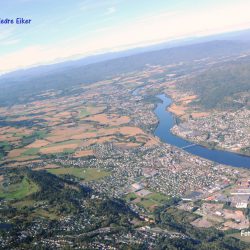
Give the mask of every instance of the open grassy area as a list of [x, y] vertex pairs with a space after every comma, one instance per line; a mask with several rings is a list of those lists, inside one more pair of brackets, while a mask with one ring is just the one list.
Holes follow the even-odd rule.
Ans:
[[153, 210], [154, 207], [163, 205], [163, 204], [170, 198], [162, 194], [158, 193], [152, 193], [144, 197], [141, 197], [141, 199], [139, 203], [138, 201], [138, 205], [150, 210]]
[[47, 135], [47, 131], [45, 131], [39, 130], [41, 131], [37, 131], [34, 133], [34, 137], [35, 135], [37, 139], [44, 139]]
[[73, 149], [64, 149], [63, 152], [63, 154], [72, 154], [76, 151]]
[[90, 115], [90, 114], [86, 108], [85, 109], [81, 109], [79, 114], [80, 118], [82, 118], [88, 115]]
[[32, 207], [34, 204], [34, 200], [24, 199], [25, 200], [18, 201], [14, 203], [12, 203], [13, 206], [17, 208], [30, 207]]
[[159, 203], [163, 203], [169, 199], [169, 197], [160, 193], [152, 193], [146, 196], [147, 199], [150, 199]]
[[137, 204], [143, 206], [144, 208], [149, 209], [150, 207], [159, 205], [160, 204], [154, 201], [155, 200], [147, 199], [144, 198]]
[[33, 155], [37, 155], [39, 151], [39, 148], [31, 148], [27, 150], [21, 154], [22, 156]]
[[138, 197], [135, 193], [130, 193], [126, 195], [125, 200], [129, 202], [130, 200], [130, 202], [134, 200]]
[[64, 175], [68, 174], [84, 180], [87, 181], [97, 180], [109, 175], [110, 173], [107, 171], [91, 168], [77, 168], [72, 167], [68, 168], [64, 168], [48, 169], [47, 171], [53, 174], [60, 175]]
[[134, 193], [130, 193], [126, 195], [125, 200], [128, 202], [132, 202], [136, 199], [138, 198], [138, 202], [136, 202], [136, 204], [148, 210], [153, 211], [154, 207], [163, 205], [169, 198], [169, 197], [160, 193], [152, 193], [142, 197], [139, 196]]
[[21, 199], [33, 193], [38, 191], [39, 187], [34, 183], [31, 181], [26, 177], [24, 177], [22, 181], [22, 182], [16, 184], [12, 184], [7, 187], [0, 187], [0, 198], [9, 199]]
[[14, 133], [13, 135], [14, 137], [18, 137], [21, 138], [27, 136], [25, 134], [21, 133]]

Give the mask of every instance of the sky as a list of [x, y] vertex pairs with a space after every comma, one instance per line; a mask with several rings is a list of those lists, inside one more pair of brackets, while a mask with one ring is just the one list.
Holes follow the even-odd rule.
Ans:
[[22, 68], [30, 67], [36, 65], [48, 64], [71, 59], [81, 58], [90, 55], [125, 50], [131, 48], [155, 44], [171, 40], [209, 35], [250, 28], [250, 0], [7, 0], [0, 0], [0, 20], [10, 19], [23, 18], [32, 20], [30, 24], [0, 24], [0, 74]]

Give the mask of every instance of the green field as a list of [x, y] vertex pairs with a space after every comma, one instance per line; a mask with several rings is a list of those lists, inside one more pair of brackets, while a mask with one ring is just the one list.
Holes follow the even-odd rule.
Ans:
[[25, 200], [18, 201], [14, 203], [12, 203], [13, 206], [17, 208], [30, 207], [32, 207], [33, 206], [35, 202], [34, 200], [24, 199]]
[[125, 200], [129, 202], [130, 200], [130, 202], [134, 200], [138, 197], [135, 193], [130, 193], [126, 195]]
[[37, 137], [37, 139], [44, 139], [47, 135], [47, 131], [39, 130], [41, 131], [36, 131], [33, 135]]
[[22, 156], [37, 155], [39, 152], [39, 148], [31, 148], [22, 153]]
[[158, 193], [152, 193], [144, 197], [142, 197], [140, 202], [138, 202], [138, 205], [143, 207], [147, 209], [149, 209], [153, 206], [160, 206], [164, 204], [164, 203], [170, 198], [162, 194]]
[[50, 173], [57, 175], [66, 175], [68, 174], [84, 180], [87, 181], [97, 180], [109, 175], [110, 173], [107, 171], [91, 168], [77, 168], [72, 167], [68, 168], [64, 168], [48, 169], [47, 171]]
[[75, 149], [64, 149], [62, 154], [73, 154], [75, 151]]
[[169, 199], [169, 197], [160, 193], [152, 193], [146, 196], [147, 199], [150, 199], [159, 203], [163, 203]]
[[38, 191], [39, 189], [37, 185], [31, 181], [26, 177], [24, 177], [21, 183], [12, 184], [7, 187], [0, 187], [0, 198], [9, 199], [21, 199], [29, 195]]
[[91, 114], [87, 111], [86, 107], [85, 109], [80, 110], [80, 113], [79, 114], [80, 118], [83, 118]]
[[150, 199], [145, 199], [145, 198], [141, 200], [138, 204], [138, 205], [142, 206], [147, 209], [148, 209], [153, 206], [157, 206], [160, 204], [156, 202], [155, 201]]

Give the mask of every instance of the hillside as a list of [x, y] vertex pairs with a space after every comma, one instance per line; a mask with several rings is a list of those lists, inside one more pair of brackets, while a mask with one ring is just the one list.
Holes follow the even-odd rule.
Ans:
[[[157, 235], [154, 231], [144, 231], [142, 226], [149, 224], [144, 222], [127, 206], [125, 202], [118, 199], [111, 199], [104, 196], [65, 178], [60, 178], [45, 171], [37, 171], [12, 169], [4, 172], [4, 176], [12, 187], [12, 194], [16, 192], [13, 187], [17, 185], [23, 178], [27, 179], [29, 183], [36, 186], [36, 190], [25, 194], [23, 198], [16, 198], [12, 197], [1, 201], [4, 205], [1, 210], [0, 217], [0, 246], [4, 245], [6, 249], [32, 249], [38, 247], [42, 249], [54, 249], [60, 246], [66, 249], [76, 248], [95, 249], [97, 243], [103, 247], [108, 246], [112, 246], [116, 249], [149, 249], [157, 243], [157, 249], [181, 249], [185, 250], [192, 249], [219, 249], [224, 250], [229, 249], [247, 249], [248, 245], [232, 238], [228, 238], [222, 233], [213, 229], [197, 229], [189, 224], [190, 220], [195, 218], [191, 213], [183, 211], [178, 211], [173, 207], [177, 205], [179, 199], [174, 198], [169, 200], [161, 207], [156, 210], [154, 214]], [[171, 237], [171, 232], [176, 232], [177, 237]]]
[[198, 101], [191, 103], [195, 105], [200, 105], [206, 109], [211, 109], [215, 108], [220, 109], [236, 109], [244, 107], [250, 109], [249, 95], [250, 97], [250, 56], [242, 59], [235, 61], [220, 64], [219, 66], [213, 67], [181, 84], [182, 89], [185, 91], [193, 91], [199, 97]]
[[142, 70], [147, 64], [154, 65], [176, 64], [182, 62], [190, 62], [194, 60], [198, 60], [204, 58], [222, 57], [235, 55], [250, 50], [250, 46], [247, 42], [231, 41], [214, 41], [184, 46], [143, 53], [141, 54], [125, 57], [97, 63], [81, 66], [78, 64], [71, 66], [68, 62], [65, 67], [60, 67], [53, 70], [43, 71], [39, 72], [39, 68], [33, 72], [33, 69], [17, 73], [9, 74], [0, 78], [0, 105], [11, 105], [15, 103], [24, 103], [34, 95], [46, 90], [55, 89], [65, 90], [69, 87], [83, 83], [88, 84], [113, 77], [117, 75], [133, 71]]

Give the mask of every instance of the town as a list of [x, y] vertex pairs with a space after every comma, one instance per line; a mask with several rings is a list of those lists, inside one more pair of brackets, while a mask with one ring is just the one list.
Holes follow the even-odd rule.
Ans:
[[[249, 169], [235, 168], [207, 160], [191, 154], [181, 149], [163, 142], [153, 134], [158, 122], [154, 110], [159, 100], [156, 95], [162, 93], [171, 94], [177, 83], [198, 72], [210, 62], [205, 61], [188, 64], [172, 64], [164, 66], [148, 66], [142, 71], [127, 73], [109, 80], [97, 82], [89, 87], [82, 85], [69, 90], [66, 97], [60, 92], [49, 91], [41, 94], [42, 99], [25, 104], [26, 113], [21, 112], [23, 105], [17, 105], [10, 108], [1, 108], [2, 113], [7, 117], [4, 129], [0, 131], [3, 141], [9, 140], [9, 144], [2, 147], [7, 150], [1, 158], [1, 187], [2, 197], [11, 197], [1, 200], [1, 208], [8, 216], [1, 217], [1, 225], [7, 227], [15, 221], [8, 214], [11, 208], [22, 218], [27, 210], [33, 211], [28, 226], [18, 234], [18, 240], [14, 240], [14, 235], [1, 236], [1, 247], [5, 248], [15, 242], [24, 243], [32, 240], [33, 247], [38, 246], [60, 248], [64, 247], [114, 249], [120, 244], [128, 245], [133, 244], [138, 245], [145, 244], [149, 247], [154, 247], [165, 239], [189, 240], [191, 236], [175, 229], [160, 226], [158, 217], [162, 210], [157, 211], [169, 203], [165, 209], [177, 220], [184, 214], [188, 219], [187, 225], [199, 229], [212, 228], [222, 232], [233, 230], [245, 230], [249, 228], [248, 210], [250, 198]], [[172, 128], [172, 132], [191, 141], [198, 143], [206, 142], [217, 143], [221, 147], [231, 150], [247, 148], [249, 141], [248, 131], [249, 123], [249, 110], [242, 109], [232, 112], [215, 113], [209, 116], [194, 118], [190, 117], [187, 121], [182, 121]], [[76, 208], [59, 208], [60, 213], [55, 209], [52, 201], [42, 200], [40, 202], [35, 199], [40, 174], [62, 184], [64, 192], [70, 189], [75, 192], [87, 188], [91, 190], [87, 196], [74, 198]], [[115, 224], [118, 219], [110, 219], [108, 215], [94, 212], [93, 207], [100, 203], [105, 203], [109, 199], [115, 199], [115, 205], [120, 206], [119, 200], [126, 202], [129, 215], [123, 219], [121, 223]], [[20, 181], [10, 169], [23, 169], [21, 184], [28, 180], [31, 198], [24, 198], [20, 201], [15, 200], [14, 192], [8, 192]], [[115, 228], [128, 226], [136, 228], [128, 231], [124, 229], [119, 231]], [[50, 233], [51, 237], [40, 237], [45, 231]], [[32, 124], [32, 134], [28, 134], [27, 128]], [[19, 123], [18, 128], [11, 125]], [[60, 197], [65, 200], [64, 193]]]

